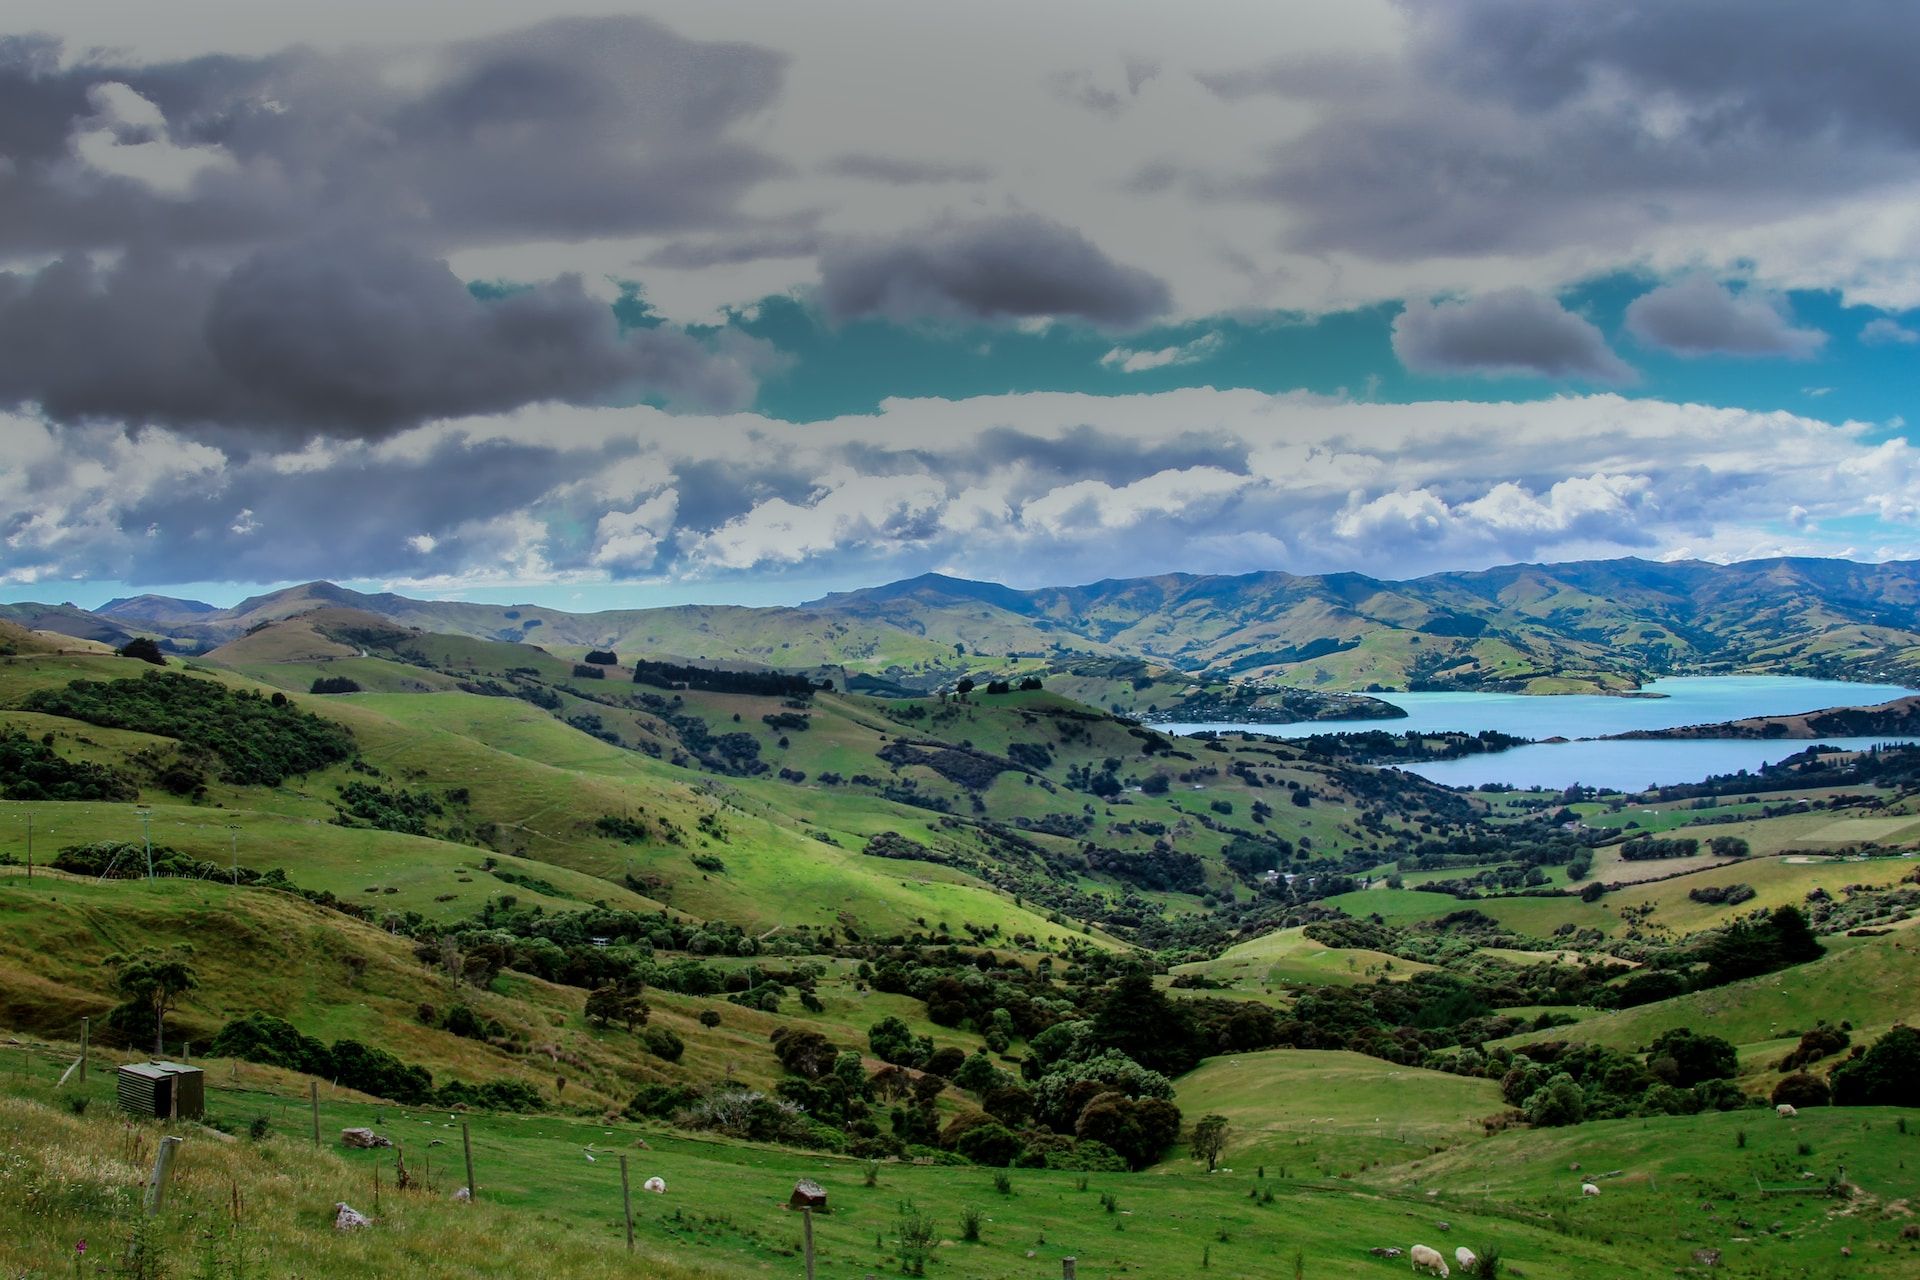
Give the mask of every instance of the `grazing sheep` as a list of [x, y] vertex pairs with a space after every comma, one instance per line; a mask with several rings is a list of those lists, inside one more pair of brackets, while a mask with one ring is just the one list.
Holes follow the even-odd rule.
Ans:
[[1467, 1246], [1456, 1247], [1455, 1254], [1456, 1261], [1463, 1274], [1471, 1274], [1476, 1270], [1478, 1263], [1476, 1255]]
[[666, 1192], [666, 1184], [662, 1178], [655, 1176], [647, 1179], [643, 1186], [643, 1190], [661, 1195]]
[[1596, 1185], [1592, 1183], [1583, 1183], [1581, 1187], [1581, 1192], [1583, 1196], [1598, 1196], [1600, 1193], [1600, 1188]]
[[1797, 1108], [1791, 1104], [1781, 1103], [1776, 1106], [1776, 1111], [1777, 1115], [1783, 1118], [1792, 1118], [1797, 1116]]
[[1410, 1255], [1411, 1268], [1416, 1272], [1426, 1271], [1445, 1280], [1449, 1277], [1450, 1271], [1442, 1256], [1435, 1250], [1424, 1245], [1416, 1245], [1411, 1246]]

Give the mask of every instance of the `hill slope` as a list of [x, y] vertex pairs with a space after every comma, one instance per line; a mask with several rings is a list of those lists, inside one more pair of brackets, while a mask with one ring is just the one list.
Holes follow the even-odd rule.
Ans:
[[696, 606], [576, 614], [541, 607], [422, 601], [316, 583], [254, 597], [224, 611], [153, 596], [117, 601], [101, 616], [20, 604], [9, 616], [100, 638], [144, 626], [189, 647], [212, 648], [256, 626], [324, 607], [353, 607], [410, 627], [487, 639], [533, 642], [564, 652], [597, 647], [798, 669], [837, 665], [929, 689], [965, 674], [1057, 667], [1088, 657], [1133, 658], [1210, 681], [1254, 677], [1312, 689], [1463, 688], [1542, 692], [1631, 688], [1659, 673], [1742, 670], [1883, 679], [1920, 679], [1920, 564], [1782, 558], [1726, 565], [1618, 560], [1504, 567], [1396, 582], [1354, 574], [1169, 575], [1026, 591], [934, 575], [828, 596], [791, 609]]

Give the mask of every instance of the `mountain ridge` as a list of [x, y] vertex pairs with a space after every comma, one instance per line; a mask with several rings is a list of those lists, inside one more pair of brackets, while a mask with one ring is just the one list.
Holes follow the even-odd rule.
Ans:
[[0, 616], [91, 634], [144, 627], [186, 652], [211, 649], [258, 625], [328, 606], [360, 609], [421, 629], [570, 650], [622, 648], [697, 662], [746, 662], [796, 669], [835, 665], [928, 689], [1009, 662], [1044, 662], [1062, 668], [1087, 659], [1141, 660], [1208, 682], [1249, 680], [1325, 690], [1474, 689], [1541, 693], [1632, 689], [1661, 674], [1737, 671], [1903, 680], [1920, 679], [1920, 562], [1861, 563], [1794, 556], [1720, 564], [1627, 558], [1554, 564], [1521, 563], [1393, 581], [1353, 572], [1309, 576], [1272, 571], [1233, 575], [1170, 574], [1028, 590], [932, 573], [824, 596], [795, 606], [684, 605], [576, 613], [529, 604], [504, 606], [362, 593], [323, 580], [253, 596], [228, 609], [200, 611], [197, 603], [147, 595], [110, 602], [112, 614], [0, 605]]

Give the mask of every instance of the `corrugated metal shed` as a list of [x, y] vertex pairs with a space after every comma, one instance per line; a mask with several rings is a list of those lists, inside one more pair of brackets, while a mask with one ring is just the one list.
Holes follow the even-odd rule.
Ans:
[[117, 1073], [117, 1091], [121, 1108], [128, 1113], [145, 1118], [200, 1118], [204, 1112], [204, 1073], [200, 1068], [172, 1062], [152, 1061], [122, 1066]]

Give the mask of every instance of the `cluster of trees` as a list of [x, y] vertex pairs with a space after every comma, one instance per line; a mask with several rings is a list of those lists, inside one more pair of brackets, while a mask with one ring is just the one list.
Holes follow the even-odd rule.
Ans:
[[1848, 1047], [1850, 1039], [1845, 1027], [1833, 1028], [1823, 1023], [1804, 1035], [1798, 1047], [1776, 1066], [1790, 1072], [1777, 1085], [1770, 1100], [1799, 1107], [1829, 1105], [1920, 1106], [1920, 1030], [1898, 1023], [1870, 1047], [1854, 1046], [1850, 1055], [1832, 1067], [1824, 1078], [1807, 1069], [1816, 1061]]
[[235, 784], [275, 786], [290, 777], [344, 761], [354, 754], [353, 738], [346, 728], [293, 707], [282, 692], [266, 696], [169, 671], [107, 682], [75, 680], [62, 689], [35, 691], [24, 700], [24, 708], [111, 728], [121, 728], [170, 737], [218, 756], [223, 763], [222, 778]]
[[0, 795], [12, 800], [103, 801], [130, 801], [136, 799], [139, 791], [132, 779], [111, 767], [87, 761], [68, 760], [53, 750], [51, 732], [36, 740], [17, 730], [0, 729]]
[[733, 671], [644, 660], [634, 663], [634, 683], [670, 690], [680, 688], [718, 692], [803, 699], [818, 691], [831, 689], [831, 681], [824, 681], [817, 685], [806, 677], [770, 671]]
[[359, 682], [349, 677], [341, 676], [324, 676], [315, 678], [310, 687], [310, 693], [316, 695], [338, 695], [356, 693], [363, 690]]
[[1644, 1062], [1634, 1055], [1596, 1045], [1559, 1042], [1538, 1043], [1513, 1054], [1500, 1083], [1504, 1100], [1524, 1113], [1529, 1123], [1547, 1128], [1633, 1115], [1693, 1114], [1706, 1110], [1737, 1110], [1752, 1102], [1732, 1081], [1738, 1069], [1735, 1047], [1721, 1038], [1681, 1028], [1663, 1033], [1649, 1048]]
[[372, 828], [421, 836], [430, 835], [429, 819], [444, 816], [445, 810], [439, 800], [427, 792], [413, 792], [397, 787], [390, 789], [352, 778], [340, 787], [334, 822], [340, 826]]
[[448, 1080], [436, 1088], [427, 1068], [405, 1062], [388, 1051], [349, 1039], [337, 1039], [330, 1046], [303, 1033], [284, 1019], [257, 1011], [226, 1023], [208, 1048], [209, 1056], [236, 1058], [328, 1078], [346, 1087], [408, 1105], [462, 1106], [501, 1111], [528, 1111], [540, 1109], [544, 1102], [537, 1090], [520, 1081], [495, 1080], [477, 1084]]

